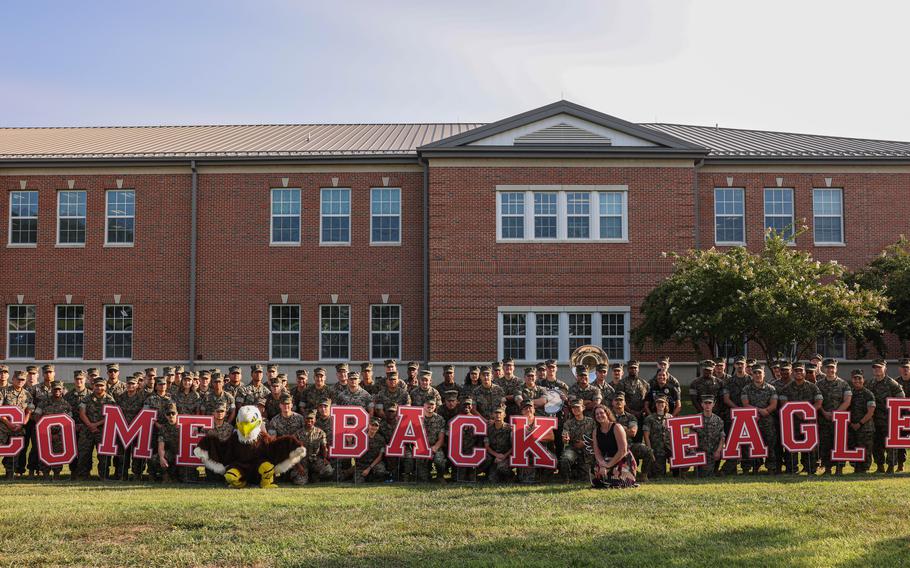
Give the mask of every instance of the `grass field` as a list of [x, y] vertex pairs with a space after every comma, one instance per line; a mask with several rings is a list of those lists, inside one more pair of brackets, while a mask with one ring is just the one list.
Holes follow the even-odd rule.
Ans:
[[751, 477], [719, 480], [667, 480], [624, 491], [593, 491], [582, 485], [488, 486], [332, 485], [235, 490], [209, 486], [154, 486], [114, 482], [0, 483], [0, 565], [183, 566], [319, 566], [501, 565], [756, 566], [907, 566], [910, 562], [910, 476], [824, 479]]

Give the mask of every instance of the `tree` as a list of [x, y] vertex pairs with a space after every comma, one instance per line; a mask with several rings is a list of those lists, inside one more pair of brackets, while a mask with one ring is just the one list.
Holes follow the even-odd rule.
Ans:
[[865, 267], [851, 275], [847, 280], [852, 284], [857, 284], [863, 288], [882, 290], [888, 299], [887, 308], [881, 311], [878, 316], [882, 324], [882, 330], [873, 330], [862, 338], [874, 344], [881, 355], [887, 354], [882, 331], [894, 334], [901, 343], [902, 353], [908, 353], [907, 343], [910, 338], [910, 241], [902, 234], [896, 243], [888, 247]]
[[792, 248], [787, 237], [769, 231], [760, 253], [753, 253], [742, 247], [735, 247], [722, 252], [715, 249], [690, 251], [683, 255], [673, 253], [674, 272], [647, 296], [641, 308], [644, 319], [632, 332], [632, 339], [639, 349], [649, 340], [659, 345], [672, 341], [692, 344], [695, 348], [711, 352], [714, 345], [729, 340], [755, 342], [768, 358], [781, 356], [793, 359], [803, 357], [814, 349], [817, 338], [841, 333], [854, 337], [864, 336], [882, 328], [877, 316], [885, 308], [886, 300], [878, 290], [861, 288], [858, 284], [850, 285], [843, 279], [846, 270], [835, 261], [824, 263], [812, 259], [809, 253]]

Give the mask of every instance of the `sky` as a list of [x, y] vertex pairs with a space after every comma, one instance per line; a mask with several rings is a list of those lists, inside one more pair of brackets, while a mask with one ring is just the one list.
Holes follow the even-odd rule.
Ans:
[[159, 0], [152, 2], [11, 0], [0, 3], [4, 31], [0, 36], [0, 126], [46, 126], [372, 122], [492, 122], [563, 98], [633, 122], [667, 122], [910, 141], [910, 60], [910, 2], [722, 1], [473, 0], [408, 2], [396, 0], [308, 2], [301, 1]]

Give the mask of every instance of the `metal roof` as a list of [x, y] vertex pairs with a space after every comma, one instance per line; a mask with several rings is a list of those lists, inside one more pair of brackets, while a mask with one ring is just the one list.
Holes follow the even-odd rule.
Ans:
[[910, 158], [910, 142], [875, 140], [768, 131], [657, 123], [647, 124], [640, 125], [711, 149], [708, 158], [830, 158], [843, 159]]
[[35, 128], [0, 128], [0, 159], [25, 160], [58, 159], [179, 158], [234, 157], [238, 158], [269, 157], [415, 155], [418, 147], [468, 131], [482, 125], [469, 123], [426, 123], [422, 124], [314, 124], [280, 125], [172, 126]]

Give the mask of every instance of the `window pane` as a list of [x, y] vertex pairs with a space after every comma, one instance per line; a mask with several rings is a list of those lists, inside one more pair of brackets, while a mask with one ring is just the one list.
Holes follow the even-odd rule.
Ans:
[[278, 359], [299, 359], [300, 306], [296, 305], [272, 305], [270, 317], [271, 343], [271, 357]]
[[515, 239], [519, 239], [524, 238], [524, 193], [518, 192], [505, 192], [500, 194], [501, 206], [500, 212], [501, 216], [502, 238]]
[[831, 242], [835, 243], [842, 242], [841, 222], [839, 217], [816, 217], [814, 229], [815, 241], [823, 243]]
[[330, 306], [322, 306], [320, 312], [320, 327], [322, 331], [320, 339], [321, 345], [321, 357], [325, 359], [349, 359], [349, 351], [350, 307], [345, 305], [332, 305]]
[[538, 359], [558, 359], [559, 345], [559, 316], [555, 313], [544, 313], [536, 315], [536, 326], [535, 324], [537, 339], [536, 343]]
[[744, 242], [743, 220], [741, 217], [717, 217], [716, 222], [717, 242]]
[[72, 358], [81, 359], [83, 355], [84, 329], [84, 306], [57, 306], [57, 332], [56, 336], [57, 344], [57, 356], [61, 358]]
[[502, 314], [503, 328], [503, 357], [511, 357], [518, 360], [526, 360], [526, 314], [506, 313]]
[[8, 310], [8, 357], [13, 358], [22, 358], [35, 359], [35, 329], [36, 309], [34, 305], [9, 305]]
[[132, 306], [105, 306], [105, 358], [128, 359], [132, 357]]
[[567, 208], [567, 238], [590, 238], [590, 194], [583, 192], [570, 192], [566, 194]]
[[109, 191], [107, 196], [108, 200], [107, 212], [108, 216], [127, 216], [131, 217], [135, 215], [135, 192], [131, 190], [124, 190], [122, 191]]
[[12, 218], [11, 221], [11, 243], [16, 244], [37, 244], [37, 219]]
[[37, 217], [38, 213], [38, 191], [15, 191], [11, 193], [11, 208], [10, 213], [11, 217]]
[[569, 313], [569, 337], [570, 343], [569, 348], [570, 352], [581, 346], [592, 343], [592, 315], [588, 313], [573, 314]]
[[623, 360], [625, 356], [625, 315], [620, 313], [601, 313], [601, 325], [602, 345], [604, 350], [611, 360]]
[[371, 358], [376, 359], [399, 358], [400, 354], [400, 306], [394, 305], [376, 305], [371, 307]]
[[85, 244], [85, 219], [73, 218], [60, 218], [59, 239], [60, 244]]

